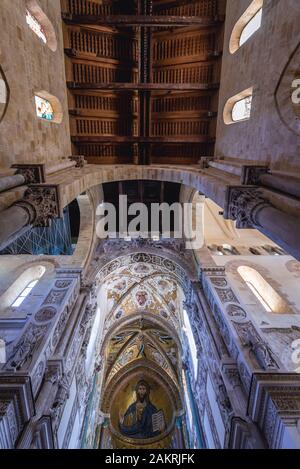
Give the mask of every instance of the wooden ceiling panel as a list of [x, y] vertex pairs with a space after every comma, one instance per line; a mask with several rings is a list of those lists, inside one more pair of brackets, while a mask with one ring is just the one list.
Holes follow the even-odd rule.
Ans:
[[114, 1], [62, 0], [62, 15], [65, 22], [64, 32], [67, 82], [69, 90], [69, 107], [72, 141], [75, 154], [85, 155], [89, 162], [101, 164], [129, 163], [144, 164], [159, 163], [194, 164], [203, 156], [211, 155], [214, 149], [216, 110], [222, 51], [223, 19], [219, 4], [225, 0], [181, 0], [177, 1], [157, 0]]

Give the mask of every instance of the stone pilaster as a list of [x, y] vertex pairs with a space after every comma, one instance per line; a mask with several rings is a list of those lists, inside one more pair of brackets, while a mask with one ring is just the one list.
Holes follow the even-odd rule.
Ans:
[[28, 376], [24, 375], [2, 374], [0, 377], [0, 449], [9, 449], [14, 448], [19, 435], [24, 428], [28, 421], [32, 418], [35, 413], [35, 409], [30, 380]]

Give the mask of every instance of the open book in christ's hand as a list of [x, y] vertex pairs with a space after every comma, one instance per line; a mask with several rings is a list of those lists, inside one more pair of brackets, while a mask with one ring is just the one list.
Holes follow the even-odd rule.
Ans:
[[153, 432], [161, 432], [165, 430], [165, 423], [164, 414], [162, 410], [159, 410], [159, 411], [153, 414], [152, 417], [152, 428]]

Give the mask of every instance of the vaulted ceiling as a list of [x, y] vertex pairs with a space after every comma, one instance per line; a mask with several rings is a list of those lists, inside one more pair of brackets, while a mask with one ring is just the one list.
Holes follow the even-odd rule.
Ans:
[[197, 163], [200, 157], [213, 154], [214, 146], [218, 92], [220, 75], [223, 27], [223, 0], [191, 0], [167, 1], [163, 0], [107, 1], [70, 0], [63, 3], [63, 9], [67, 83], [69, 91], [69, 105], [72, 141], [74, 154], [83, 154], [90, 163], [102, 164], [127, 163], [143, 164], [160, 163]]

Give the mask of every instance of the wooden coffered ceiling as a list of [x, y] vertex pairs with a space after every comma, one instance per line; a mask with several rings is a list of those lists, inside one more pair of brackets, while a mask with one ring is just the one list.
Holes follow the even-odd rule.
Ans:
[[99, 164], [133, 163], [138, 164], [165, 163], [187, 164], [196, 163], [200, 157], [213, 154], [222, 50], [225, 0], [183, 0], [173, 1], [159, 0], [114, 1], [62, 0], [63, 10], [67, 84], [68, 88], [71, 134], [74, 154], [84, 155], [89, 162]]

